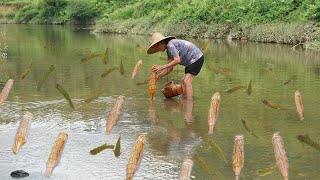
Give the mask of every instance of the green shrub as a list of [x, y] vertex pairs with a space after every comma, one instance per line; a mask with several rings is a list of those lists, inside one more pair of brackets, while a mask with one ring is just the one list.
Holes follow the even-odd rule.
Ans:
[[95, 6], [94, 4], [87, 1], [74, 1], [72, 2], [71, 2], [69, 6], [70, 6], [70, 17], [72, 20], [81, 21], [85, 20], [84, 21], [92, 19], [94, 19], [98, 14], [95, 8]]
[[31, 4], [27, 6], [20, 10], [16, 16], [15, 17], [15, 21], [21, 23], [26, 23], [30, 21], [39, 14], [39, 11], [38, 11], [36, 6]]
[[16, 14], [12, 12], [10, 13], [5, 14], [5, 17], [8, 19], [14, 19], [15, 15]]

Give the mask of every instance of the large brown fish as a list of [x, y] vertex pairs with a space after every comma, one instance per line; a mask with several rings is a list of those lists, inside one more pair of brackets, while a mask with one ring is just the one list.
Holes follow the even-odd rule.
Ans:
[[154, 95], [156, 90], [156, 84], [157, 80], [156, 76], [156, 72], [151, 72], [149, 84], [149, 92], [150, 100], [153, 100]]
[[211, 99], [211, 102], [208, 117], [209, 133], [210, 134], [212, 134], [219, 117], [220, 111], [220, 106], [221, 98], [220, 93], [216, 92], [217, 93], [214, 93]]
[[286, 155], [286, 151], [285, 150], [283, 141], [280, 135], [279, 136], [279, 132], [277, 132], [273, 134], [272, 140], [274, 151], [275, 158], [276, 162], [276, 164], [280, 172], [284, 178], [286, 180], [288, 180], [288, 169], [289, 165], [288, 164], [288, 160]]
[[244, 139], [243, 135], [236, 135], [235, 138], [234, 142], [233, 155], [233, 169], [235, 173], [236, 177], [235, 179], [238, 180], [241, 171], [244, 165]]
[[106, 130], [107, 134], [110, 134], [111, 130], [115, 125], [118, 122], [120, 113], [124, 102], [124, 96], [119, 96], [114, 104], [114, 105], [110, 113], [109, 114], [107, 121]]
[[192, 160], [190, 159], [185, 159], [181, 166], [180, 172], [179, 175], [178, 180], [190, 180], [190, 177], [193, 165], [194, 164]]
[[54, 168], [56, 167], [58, 163], [64, 147], [66, 141], [68, 137], [68, 134], [64, 132], [62, 132], [58, 134], [58, 137], [53, 146], [46, 165], [46, 170], [44, 175], [48, 177], [51, 176], [52, 173]]
[[22, 145], [26, 143], [26, 140], [28, 136], [31, 122], [33, 114], [29, 112], [26, 112], [24, 116], [22, 118], [20, 122], [20, 124], [15, 137], [15, 142], [12, 148], [14, 154], [17, 154]]
[[10, 79], [6, 82], [6, 83], [2, 90], [1, 94], [0, 95], [0, 105], [6, 100], [8, 96], [13, 85], [14, 80]]
[[302, 101], [302, 99], [301, 95], [299, 91], [295, 91], [295, 102], [298, 114], [299, 114], [300, 120], [303, 120], [304, 118], [304, 109]]
[[139, 60], [135, 66], [132, 73], [131, 79], [135, 79], [134, 78], [138, 72], [139, 69], [142, 64], [142, 60]]
[[137, 139], [133, 146], [132, 151], [131, 149], [131, 154], [130, 154], [126, 170], [126, 180], [132, 180], [135, 172], [138, 167], [143, 150], [146, 139], [146, 134], [140, 134]]

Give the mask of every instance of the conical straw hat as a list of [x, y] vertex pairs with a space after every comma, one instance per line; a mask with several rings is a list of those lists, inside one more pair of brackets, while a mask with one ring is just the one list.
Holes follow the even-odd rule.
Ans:
[[175, 37], [173, 36], [168, 36], [166, 37], [161, 34], [162, 33], [156, 32], [152, 34], [151, 40], [151, 44], [148, 49], [147, 52], [147, 54], [152, 54], [158, 51], [157, 50], [155, 47], [156, 47], [155, 45], [160, 42], [167, 39], [175, 39]]

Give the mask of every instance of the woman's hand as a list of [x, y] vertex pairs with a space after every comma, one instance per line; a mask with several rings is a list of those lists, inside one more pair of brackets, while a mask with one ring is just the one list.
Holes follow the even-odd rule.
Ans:
[[152, 71], [155, 72], [161, 71], [162, 70], [166, 68], [166, 65], [162, 66], [158, 65], [153, 65], [152, 67]]

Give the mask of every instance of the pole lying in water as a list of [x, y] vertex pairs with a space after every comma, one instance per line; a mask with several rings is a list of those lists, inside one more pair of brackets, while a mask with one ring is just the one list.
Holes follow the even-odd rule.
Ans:
[[221, 98], [220, 93], [216, 92], [217, 93], [214, 93], [211, 99], [211, 102], [208, 117], [209, 134], [212, 134], [219, 117], [220, 111], [220, 106]]
[[143, 150], [146, 139], [146, 135], [144, 134], [140, 134], [137, 139], [133, 146], [132, 151], [131, 149], [131, 154], [130, 154], [126, 170], [126, 180], [132, 180], [135, 172], [138, 167]]
[[233, 155], [233, 169], [235, 173], [236, 177], [234, 178], [237, 180], [239, 179], [240, 173], [244, 165], [244, 139], [243, 135], [236, 135], [235, 138], [234, 142]]
[[284, 144], [282, 138], [279, 134], [279, 132], [275, 132], [277, 133], [274, 133], [272, 139], [272, 143], [273, 145], [275, 158], [277, 166], [280, 172], [281, 173], [285, 180], [288, 180], [288, 169], [289, 165], [288, 164], [288, 160], [286, 154], [285, 147], [284, 149]]
[[120, 113], [124, 102], [124, 96], [118, 96], [118, 97], [110, 113], [109, 114], [107, 121], [106, 130], [107, 134], [111, 134], [110, 133], [112, 129], [115, 125], [118, 122]]
[[33, 114], [29, 112], [26, 112], [24, 116], [22, 118], [20, 122], [20, 124], [15, 137], [15, 141], [13, 146], [12, 149], [14, 154], [17, 154], [22, 145], [26, 143], [26, 140], [28, 136], [31, 122]]
[[190, 176], [192, 171], [193, 164], [194, 164], [192, 160], [190, 159], [185, 159], [181, 166], [180, 172], [179, 175], [178, 180], [190, 180]]
[[156, 72], [151, 72], [151, 74], [149, 84], [149, 92], [150, 100], [154, 100], [153, 99], [156, 89], [156, 84], [157, 80], [156, 76]]
[[299, 114], [300, 120], [304, 120], [304, 107], [302, 101], [302, 97], [299, 91], [295, 91], [295, 102], [298, 114]]
[[2, 90], [1, 94], [0, 95], [0, 105], [6, 100], [13, 85], [14, 80], [10, 79], [9, 79], [6, 83]]
[[44, 175], [48, 177], [52, 175], [53, 170], [57, 165], [61, 156], [65, 143], [68, 137], [68, 134], [64, 132], [62, 132], [58, 134], [58, 137], [53, 146], [46, 165], [46, 170]]

